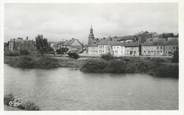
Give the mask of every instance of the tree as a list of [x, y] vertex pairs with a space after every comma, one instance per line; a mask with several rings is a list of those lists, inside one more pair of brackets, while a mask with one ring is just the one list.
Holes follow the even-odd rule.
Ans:
[[29, 55], [31, 53], [27, 50], [24, 49], [20, 50], [20, 55]]
[[105, 54], [101, 55], [101, 58], [108, 61], [109, 60], [113, 59], [114, 58], [113, 55], [112, 56], [109, 52], [108, 54]]
[[178, 63], [179, 61], [179, 55], [178, 48], [174, 53], [172, 60], [172, 62]]
[[43, 54], [48, 52], [50, 48], [49, 49], [49, 45], [46, 38], [43, 38], [43, 35], [38, 35], [36, 38], [36, 46], [37, 50], [41, 53], [40, 54], [44, 55]]
[[68, 55], [68, 56], [72, 58], [77, 59], [79, 58], [79, 55], [76, 53], [69, 52]]

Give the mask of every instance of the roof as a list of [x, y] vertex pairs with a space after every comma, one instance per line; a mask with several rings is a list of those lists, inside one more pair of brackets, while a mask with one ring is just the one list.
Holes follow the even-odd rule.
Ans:
[[168, 41], [164, 44], [167, 45], [178, 45], [178, 39], [173, 39]]
[[126, 43], [125, 46], [128, 47], [138, 47], [139, 44], [136, 42], [132, 42], [130, 43]]
[[99, 45], [95, 44], [90, 44], [92, 45], [88, 45], [88, 47], [97, 47]]
[[178, 40], [174, 39], [167, 41], [162, 41], [150, 42], [146, 42], [141, 45], [145, 46], [150, 46], [163, 45], [178, 45]]

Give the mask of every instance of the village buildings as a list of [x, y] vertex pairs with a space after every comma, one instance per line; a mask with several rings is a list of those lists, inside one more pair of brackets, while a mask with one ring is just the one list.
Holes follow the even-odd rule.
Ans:
[[84, 50], [84, 46], [78, 39], [72, 38], [71, 40], [67, 40], [56, 42], [50, 42], [50, 47], [54, 49], [54, 51], [55, 51], [62, 48], [67, 48], [68, 50], [68, 52], [72, 52], [79, 53], [83, 51]]
[[[66, 48], [68, 49], [66, 53], [71, 52], [80, 53], [84, 53], [84, 51], [86, 51], [85, 55], [90, 56], [100, 56], [106, 54], [110, 54], [116, 57], [129, 56], [173, 56], [174, 54], [178, 49], [178, 35], [176, 36], [163, 37], [163, 35], [161, 36], [155, 33], [144, 32], [136, 35], [126, 36], [118, 36], [99, 39], [100, 38], [95, 38], [92, 27], [91, 25], [90, 32], [88, 38], [88, 43], [85, 47], [78, 39], [74, 38], [73, 38], [69, 40], [65, 40], [57, 42], [49, 42], [49, 46], [56, 52], [58, 50], [62, 48]], [[4, 50], [7, 51], [15, 51], [26, 50], [31, 52], [36, 50], [36, 45], [35, 41], [31, 40], [29, 40], [27, 36], [26, 39], [21, 38], [13, 39], [12, 39], [6, 43], [4, 43]], [[166, 35], [168, 34], [164, 34], [164, 36]]]
[[[107, 39], [101, 38], [103, 39], [95, 39], [93, 32], [93, 28], [91, 26], [90, 31], [90, 33], [88, 39], [88, 47], [87, 52], [89, 56], [100, 56], [104, 54], [110, 54], [116, 57], [129, 56], [172, 56], [177, 49], [178, 51], [178, 37], [168, 37], [167, 39], [165, 38], [159, 38], [157, 33], [150, 34], [147, 34], [148, 39], [144, 36], [140, 37], [142, 36], [135, 37], [137, 36], [128, 36], [124, 37], [124, 39], [121, 38], [116, 36], [116, 37], [109, 39], [105, 38]], [[115, 38], [117, 40], [112, 40]], [[140, 38], [144, 38], [143, 40]]]

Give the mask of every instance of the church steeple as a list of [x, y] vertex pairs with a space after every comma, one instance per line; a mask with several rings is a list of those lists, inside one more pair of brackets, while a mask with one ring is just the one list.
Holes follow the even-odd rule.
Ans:
[[94, 37], [92, 25], [91, 24], [90, 33], [88, 39], [88, 45], [92, 45], [94, 40], [95, 40], [95, 37]]
[[93, 34], [93, 29], [91, 24], [90, 33], [91, 34]]

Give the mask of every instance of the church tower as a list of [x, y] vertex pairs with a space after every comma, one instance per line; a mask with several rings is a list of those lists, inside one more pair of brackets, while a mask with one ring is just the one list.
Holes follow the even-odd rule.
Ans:
[[88, 45], [92, 45], [95, 39], [93, 32], [93, 29], [91, 24], [90, 33], [88, 39]]

